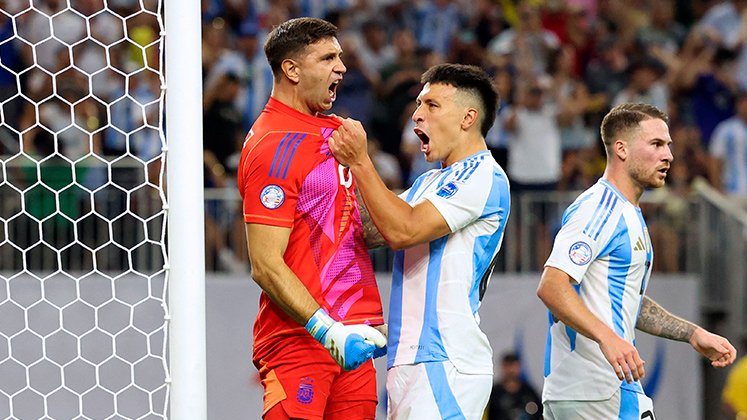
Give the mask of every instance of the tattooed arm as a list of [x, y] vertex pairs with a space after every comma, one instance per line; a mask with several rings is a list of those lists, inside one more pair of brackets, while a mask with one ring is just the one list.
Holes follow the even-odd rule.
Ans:
[[656, 336], [689, 343], [697, 351], [711, 361], [713, 367], [726, 367], [736, 359], [736, 350], [726, 338], [712, 333], [692, 323], [672, 314], [647, 296], [644, 296], [636, 326], [640, 330]]
[[359, 191], [356, 188], [356, 196], [360, 212], [366, 246], [370, 249], [386, 246], [387, 243], [376, 227], [371, 218], [361, 196]]
[[673, 340], [686, 342], [690, 340], [694, 332], [698, 327], [694, 324], [672, 314], [648, 297], [644, 296], [639, 316], [637, 321], [636, 328], [652, 335]]

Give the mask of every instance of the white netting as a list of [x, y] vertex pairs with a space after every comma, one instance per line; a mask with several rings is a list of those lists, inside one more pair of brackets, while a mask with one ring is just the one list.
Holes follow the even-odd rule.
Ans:
[[166, 418], [168, 395], [166, 357], [166, 265], [164, 193], [162, 35], [161, 0], [0, 0], [0, 418], [29, 419], [115, 419]]

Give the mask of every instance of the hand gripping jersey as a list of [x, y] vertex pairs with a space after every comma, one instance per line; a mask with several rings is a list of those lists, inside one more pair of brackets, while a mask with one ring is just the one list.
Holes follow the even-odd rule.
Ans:
[[[355, 195], [352, 174], [335, 160], [328, 149], [327, 138], [339, 125], [338, 120], [323, 115], [313, 117], [293, 109], [271, 97], [264, 110], [251, 129], [243, 146], [238, 173], [238, 185], [243, 201], [244, 220], [249, 223], [291, 228], [284, 260], [324, 310], [334, 319], [347, 324], [360, 323], [379, 325], [383, 323], [382, 309], [370, 259], [364, 241], [360, 215]], [[262, 293], [254, 331], [255, 357], [262, 352], [266, 340], [282, 335], [308, 335], [303, 326], [297, 323]]]
[[487, 338], [479, 327], [478, 309], [480, 305], [481, 291], [487, 284], [491, 263], [500, 248], [510, 207], [509, 185], [505, 172], [485, 150], [439, 170], [432, 170], [421, 175], [401, 197], [412, 205], [427, 199], [436, 207], [448, 224], [452, 232], [444, 237], [397, 252], [394, 260], [389, 321], [388, 366], [450, 360], [461, 374], [492, 374], [492, 352]]
[[[647, 228], [640, 209], [625, 199], [613, 185], [602, 179], [582, 194], [564, 211], [562, 227], [555, 240], [554, 246], [546, 266], [555, 267], [569, 274], [576, 282], [575, 289], [591, 312], [608, 325], [621, 337], [631, 343], [635, 344], [635, 328], [641, 302], [650, 277], [653, 258], [653, 252]], [[604, 357], [597, 343], [581, 335], [554, 318], [550, 312], [545, 358], [545, 382], [543, 390], [543, 401], [564, 400], [607, 400], [621, 387], [644, 393], [639, 382], [627, 383], [618, 379], [611, 366]]]

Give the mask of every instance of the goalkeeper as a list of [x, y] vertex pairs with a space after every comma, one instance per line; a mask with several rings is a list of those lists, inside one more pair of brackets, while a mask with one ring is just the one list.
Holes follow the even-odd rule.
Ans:
[[372, 358], [376, 349], [383, 354], [386, 337], [374, 327], [384, 323], [380, 299], [367, 249], [352, 176], [329, 152], [327, 138], [340, 124], [339, 119], [321, 114], [330, 109], [336, 97], [336, 89], [345, 72], [335, 26], [320, 19], [298, 17], [273, 28], [263, 48], [274, 75], [272, 95], [244, 141], [238, 173], [238, 186], [242, 197], [248, 247], [253, 277], [263, 290], [254, 329], [253, 359], [265, 391], [263, 419], [374, 419], [377, 401], [377, 388]]

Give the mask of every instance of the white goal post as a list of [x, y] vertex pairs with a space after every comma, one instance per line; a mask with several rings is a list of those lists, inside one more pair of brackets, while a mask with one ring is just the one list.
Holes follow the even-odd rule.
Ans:
[[207, 419], [201, 62], [200, 0], [0, 0], [0, 419]]
[[204, 206], [202, 140], [202, 104], [200, 0], [166, 0], [165, 15], [167, 34], [166, 39], [167, 119], [167, 133], [173, 141], [169, 142], [168, 160], [169, 210], [169, 240], [171, 321], [170, 348], [171, 366], [171, 416], [175, 419], [207, 419], [206, 382], [205, 256], [204, 249]]

